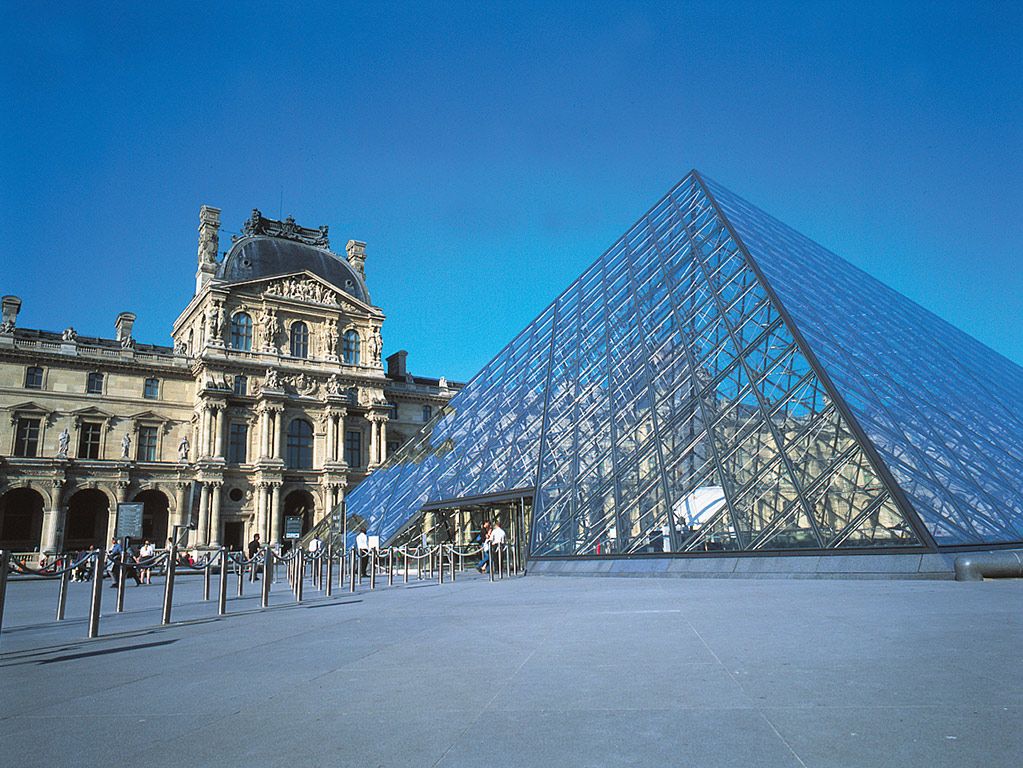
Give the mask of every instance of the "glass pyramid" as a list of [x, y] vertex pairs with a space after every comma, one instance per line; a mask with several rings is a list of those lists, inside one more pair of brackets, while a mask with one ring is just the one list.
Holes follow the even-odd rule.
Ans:
[[487, 365], [415, 438], [349, 495], [346, 509], [387, 540], [414, 525], [424, 504], [504, 492], [531, 496], [530, 557], [658, 553], [829, 551], [999, 544], [1023, 541], [1023, 370], [813, 242], [693, 171], [651, 209]]

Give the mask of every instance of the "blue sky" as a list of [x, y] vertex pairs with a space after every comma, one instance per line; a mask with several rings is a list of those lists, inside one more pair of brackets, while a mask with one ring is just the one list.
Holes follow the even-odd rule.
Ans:
[[410, 370], [424, 375], [471, 376], [673, 184], [693, 166], [1016, 361], [1023, 364], [1023, 14], [1018, 3], [441, 3], [53, 3], [5, 1], [0, 41], [0, 201], [5, 219], [0, 247], [0, 291], [24, 298], [20, 325], [111, 336], [118, 311], [134, 310], [139, 340], [168, 344], [171, 323], [192, 295], [198, 207], [205, 203], [222, 208], [225, 231], [237, 231], [253, 207], [309, 225], [329, 224], [336, 251], [350, 238], [365, 240], [371, 296], [386, 311], [385, 353], [408, 348]]

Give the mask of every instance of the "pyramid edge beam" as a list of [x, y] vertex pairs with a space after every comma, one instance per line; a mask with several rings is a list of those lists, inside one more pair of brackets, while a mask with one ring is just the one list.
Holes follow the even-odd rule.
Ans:
[[[927, 527], [884, 461], [835, 384], [766, 276], [762, 271], [741, 237], [721, 208], [699, 171], [693, 168], [688, 175], [692, 175], [741, 252], [745, 261], [762, 285], [770, 301], [775, 304], [783, 321], [789, 328], [798, 347], [834, 402], [837, 410], [847, 421], [854, 436], [861, 445], [869, 461], [888, 490], [900, 511], [909, 523], [927, 551], [937, 553], [940, 549]], [[818, 550], [822, 552], [839, 550]]]

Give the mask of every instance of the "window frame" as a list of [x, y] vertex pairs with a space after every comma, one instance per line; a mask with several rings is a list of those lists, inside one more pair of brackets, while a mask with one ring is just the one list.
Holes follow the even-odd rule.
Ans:
[[[160, 399], [160, 379], [156, 377], [147, 377], [144, 379], [143, 392], [143, 399], [157, 400]], [[153, 384], [153, 390], [150, 389], [150, 384]]]
[[252, 316], [247, 312], [243, 310], [237, 312], [231, 317], [230, 330], [230, 348], [236, 350], [250, 352], [252, 351], [253, 334], [253, 325]]
[[[87, 378], [85, 392], [87, 394], [94, 394], [101, 395], [104, 393], [105, 381], [105, 374], [100, 371], [92, 371], [87, 374]], [[98, 381], [98, 388], [94, 388], [94, 382]]]
[[[234, 396], [248, 396], [248, 376], [239, 374], [235, 376], [232, 384]], [[241, 382], [241, 386], [239, 388], [239, 382]]]
[[[15, 440], [13, 456], [17, 458], [39, 458], [39, 449], [42, 433], [42, 416], [25, 416], [17, 416], [15, 427]], [[30, 437], [26, 432], [34, 431], [34, 435]], [[31, 444], [31, 451], [26, 450]]]
[[[78, 426], [78, 448], [76, 458], [87, 460], [100, 460], [102, 453], [103, 423], [92, 421], [82, 421]], [[87, 449], [94, 444], [90, 441], [86, 441], [87, 435], [92, 435], [95, 431], [95, 455], [87, 455], [92, 452]], [[87, 450], [82, 452], [84, 446]]]
[[[44, 368], [41, 366], [27, 366], [26, 369], [24, 383], [24, 388], [38, 390], [42, 390], [44, 386]], [[38, 384], [30, 383], [33, 381], [32, 377], [33, 373], [38, 373]]]
[[[289, 422], [285, 441], [286, 451], [285, 449], [286, 468], [296, 470], [312, 470], [315, 465], [315, 429], [311, 421], [301, 416], [297, 416]], [[309, 430], [308, 435], [296, 435], [296, 427], [300, 424], [307, 426]], [[308, 437], [308, 445], [297, 442], [300, 438], [303, 442]]]
[[357, 330], [353, 328], [349, 328], [342, 334], [342, 359], [344, 364], [356, 366], [360, 365], [361, 353], [361, 336]]
[[[155, 462], [159, 460], [159, 437], [160, 427], [156, 425], [146, 424], [140, 424], [136, 431], [136, 461], [141, 462]], [[152, 436], [152, 442], [143, 439], [143, 433]], [[142, 453], [145, 447], [145, 455]]]
[[[346, 464], [350, 468], [362, 468], [362, 441], [363, 434], [361, 430], [355, 429], [351, 429], [345, 431], [344, 450], [344, 456]], [[356, 460], [354, 462], [350, 459], [352, 450], [354, 451]]]
[[228, 431], [227, 460], [228, 464], [235, 464], [239, 465], [247, 463], [248, 453], [248, 424], [243, 421], [233, 421], [229, 423]]
[[297, 320], [292, 323], [289, 330], [289, 351], [291, 357], [301, 359], [309, 359], [309, 353], [310, 333], [308, 324], [301, 320]]

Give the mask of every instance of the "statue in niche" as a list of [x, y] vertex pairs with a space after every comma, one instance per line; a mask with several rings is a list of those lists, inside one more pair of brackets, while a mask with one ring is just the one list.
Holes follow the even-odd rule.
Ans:
[[207, 314], [207, 319], [209, 334], [211, 340], [218, 340], [221, 336], [223, 325], [223, 314], [220, 302], [215, 301], [211, 305]]
[[121, 444], [121, 459], [129, 459], [129, 457], [132, 441], [130, 436], [127, 432], [122, 439]]
[[70, 439], [70, 435], [69, 430], [65, 427], [58, 437], [58, 447], [57, 458], [67, 458], [69, 449]]
[[190, 445], [187, 434], [187, 433], [182, 436], [178, 446], [179, 461], [182, 463], [187, 463], [188, 461], [190, 449]]
[[62, 340], [66, 342], [71, 342], [76, 341], [78, 336], [77, 333], [73, 327], [70, 326], [64, 330], [62, 334]]
[[325, 341], [325, 356], [330, 357], [336, 357], [338, 338], [338, 334], [336, 324], [333, 319], [329, 319], [326, 324]]
[[382, 350], [382, 338], [378, 329], [375, 329], [369, 339], [369, 349], [371, 357], [371, 361], [375, 363], [379, 363]]

